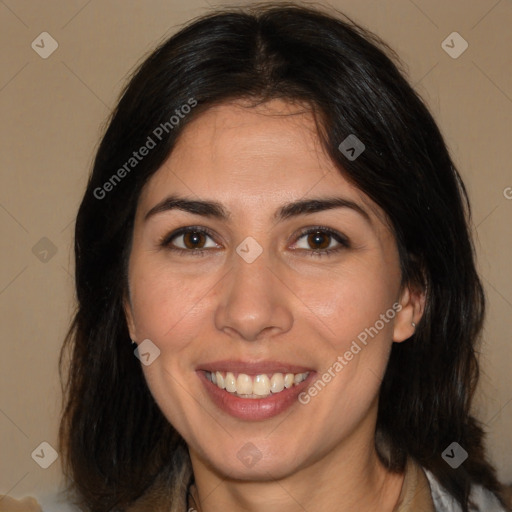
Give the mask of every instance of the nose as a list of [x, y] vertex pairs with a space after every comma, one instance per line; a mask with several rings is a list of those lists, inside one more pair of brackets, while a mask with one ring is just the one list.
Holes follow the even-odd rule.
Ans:
[[293, 317], [291, 307], [292, 294], [279, 276], [278, 269], [270, 267], [267, 250], [263, 252], [254, 262], [249, 263], [235, 253], [233, 266], [223, 280], [215, 313], [215, 327], [233, 337], [248, 341], [254, 341], [287, 332], [293, 324]]

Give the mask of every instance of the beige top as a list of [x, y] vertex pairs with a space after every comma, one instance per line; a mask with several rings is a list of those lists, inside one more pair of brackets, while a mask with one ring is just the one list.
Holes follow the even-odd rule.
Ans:
[[0, 512], [42, 512], [41, 508], [37, 501], [32, 497], [26, 497], [20, 500], [11, 497], [7, 495], [0, 495]]
[[[427, 478], [421, 467], [410, 458], [405, 469], [405, 474], [400, 495], [393, 512], [435, 512], [430, 486]], [[28, 497], [21, 500], [17, 500], [8, 496], [0, 495], [0, 512], [41, 512], [41, 508], [34, 498]], [[188, 500], [187, 511], [199, 510], [192, 495], [189, 495]], [[147, 508], [137, 508], [137, 510], [156, 510], [154, 506]], [[195, 489], [191, 489], [193, 493]]]
[[[409, 459], [406, 466], [404, 479], [398, 500], [393, 512], [435, 512], [434, 504], [432, 498], [430, 485], [426, 475], [422, 469], [413, 459]], [[191, 512], [198, 511], [199, 509], [193, 497], [194, 489], [192, 485], [191, 492], [188, 496], [187, 510]]]

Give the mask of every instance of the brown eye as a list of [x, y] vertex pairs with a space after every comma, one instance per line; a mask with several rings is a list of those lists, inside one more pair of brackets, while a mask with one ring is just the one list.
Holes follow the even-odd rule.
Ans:
[[308, 234], [307, 241], [311, 248], [315, 250], [322, 249], [326, 249], [330, 244], [331, 238], [332, 238], [330, 234], [325, 233], [321, 231], [316, 231], [316, 232]]
[[332, 255], [342, 250], [350, 247], [349, 241], [345, 236], [338, 232], [326, 227], [317, 226], [303, 230], [301, 234], [297, 239], [295, 244], [295, 249], [299, 249], [302, 251], [306, 251], [311, 256], [323, 256]]
[[199, 249], [203, 248], [206, 238], [204, 234], [200, 232], [196, 231], [191, 231], [183, 234], [183, 243], [187, 249]]
[[160, 245], [178, 253], [199, 255], [207, 252], [208, 249], [213, 249], [218, 248], [218, 245], [214, 242], [212, 234], [206, 228], [190, 227], [184, 227], [172, 233], [161, 240]]

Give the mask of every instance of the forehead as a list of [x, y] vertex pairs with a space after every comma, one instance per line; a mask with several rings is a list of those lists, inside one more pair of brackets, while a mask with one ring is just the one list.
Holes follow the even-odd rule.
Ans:
[[273, 204], [275, 208], [281, 203], [312, 195], [332, 195], [338, 193], [348, 198], [363, 202], [379, 215], [378, 207], [369, 200], [366, 195], [346, 179], [321, 145], [313, 113], [307, 106], [289, 103], [282, 100], [274, 100], [257, 106], [251, 106], [240, 101], [227, 103], [212, 107], [199, 115], [184, 128], [169, 158], [151, 178], [142, 193], [140, 203], [145, 211], [170, 193], [211, 198], [227, 205], [230, 210], [235, 211], [240, 207], [261, 209], [264, 204]]

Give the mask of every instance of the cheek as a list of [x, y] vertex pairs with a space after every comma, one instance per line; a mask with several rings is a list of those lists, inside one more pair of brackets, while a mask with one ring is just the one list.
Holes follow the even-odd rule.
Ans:
[[[303, 395], [303, 403], [312, 401], [311, 408], [317, 417], [336, 434], [342, 422], [349, 429], [355, 426], [358, 420], [364, 416], [377, 395], [387, 364], [392, 343], [393, 323], [397, 312], [392, 308], [396, 301], [399, 282], [391, 271], [385, 272], [381, 264], [367, 260], [358, 265], [354, 264], [349, 270], [339, 270], [314, 281], [316, 286], [311, 286], [311, 281], [304, 280], [298, 292], [309, 307], [310, 331], [315, 332], [322, 363], [317, 380]], [[327, 411], [345, 411], [349, 416], [341, 419]]]
[[360, 333], [364, 333], [371, 329], [374, 333], [375, 323], [380, 336], [391, 339], [394, 314], [394, 309], [385, 315], [392, 307], [397, 298], [398, 280], [390, 277], [391, 273], [384, 273], [379, 265], [372, 266], [367, 264], [359, 266], [354, 266], [349, 270], [340, 269], [320, 276], [316, 276], [314, 280], [304, 278], [297, 282], [294, 290], [296, 294], [306, 306], [305, 312], [309, 312], [308, 316], [317, 323], [321, 333], [329, 340], [332, 347], [343, 351]]
[[[365, 417], [376, 399], [387, 364], [392, 343], [393, 322], [397, 312], [393, 308], [396, 299], [393, 289], [379, 273], [368, 272], [340, 276], [325, 283], [323, 294], [309, 290], [306, 300], [314, 314], [311, 326], [318, 336], [318, 351], [321, 355], [322, 363], [316, 379], [301, 397], [301, 402], [315, 418], [318, 425], [322, 425], [326, 437], [335, 438], [341, 434], [348, 435]], [[304, 293], [309, 289], [305, 285]]]
[[199, 318], [203, 316], [206, 303], [204, 299], [214, 282], [206, 276], [200, 277], [188, 277], [166, 266], [153, 263], [144, 266], [141, 262], [138, 266], [134, 265], [134, 270], [131, 276], [130, 285], [135, 322], [138, 338], [149, 338], [162, 348], [171, 345], [178, 350], [187, 344], [189, 339], [193, 339], [201, 327], [202, 322]]
[[[196, 418], [190, 415], [190, 394], [197, 384], [195, 375], [190, 371], [191, 359], [195, 345], [193, 340], [204, 339], [204, 331], [208, 292], [215, 281], [207, 277], [188, 277], [170, 268], [168, 264], [142, 262], [134, 260], [130, 283], [134, 315], [138, 339], [149, 339], [159, 348], [160, 353], [153, 363], [142, 368], [148, 386], [152, 395], [162, 411], [172, 425], [183, 434], [194, 430], [190, 423]], [[199, 400], [201, 395], [194, 395], [194, 400]]]

